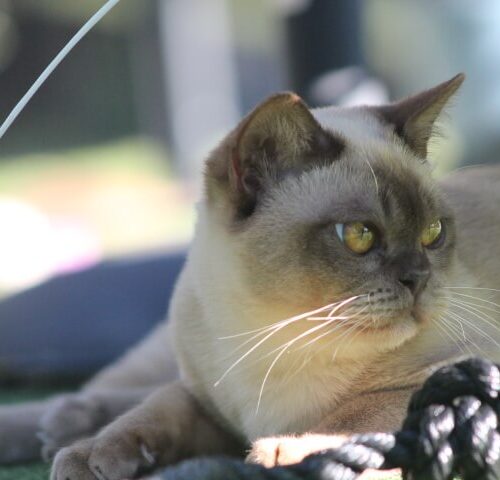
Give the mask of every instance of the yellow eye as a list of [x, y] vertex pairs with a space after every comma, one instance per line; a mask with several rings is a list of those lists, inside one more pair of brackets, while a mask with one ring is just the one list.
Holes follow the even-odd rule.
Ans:
[[376, 237], [374, 231], [364, 224], [360, 222], [351, 222], [353, 223], [336, 224], [336, 230], [339, 237], [346, 246], [352, 251], [358, 254], [363, 254], [368, 252], [374, 245]]
[[439, 240], [442, 238], [443, 230], [441, 221], [438, 220], [428, 225], [428, 226], [424, 231], [421, 237], [421, 242], [424, 247], [431, 248], [438, 245]]

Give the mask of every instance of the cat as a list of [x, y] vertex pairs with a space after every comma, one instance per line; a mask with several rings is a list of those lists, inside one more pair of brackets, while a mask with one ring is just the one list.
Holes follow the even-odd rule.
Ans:
[[120, 480], [200, 454], [245, 455], [250, 461], [269, 466], [293, 463], [318, 450], [339, 445], [352, 433], [396, 430], [403, 418], [409, 397], [436, 368], [476, 353], [500, 361], [499, 336], [500, 307], [493, 302], [495, 290], [500, 291], [500, 167], [463, 169], [436, 183], [427, 157], [437, 118], [465, 79], [461, 73], [446, 82], [398, 102], [382, 106], [310, 109], [295, 93], [276, 94], [259, 105], [213, 151], [205, 164], [205, 197], [198, 206], [198, 220], [188, 259], [173, 296], [168, 320], [120, 360], [97, 375], [79, 392], [43, 402], [0, 408], [0, 461], [11, 462], [33, 458], [41, 447], [44, 457], [53, 457], [52, 480]]

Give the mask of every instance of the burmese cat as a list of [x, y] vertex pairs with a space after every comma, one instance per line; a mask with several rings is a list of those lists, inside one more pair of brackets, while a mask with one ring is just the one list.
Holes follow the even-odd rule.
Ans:
[[41, 446], [34, 433], [40, 428], [44, 454], [49, 456], [67, 444], [55, 457], [52, 474], [54, 480], [116, 480], [135, 477], [142, 471], [195, 455], [218, 453], [241, 454], [250, 445], [249, 460], [271, 465], [298, 461], [311, 452], [341, 443], [345, 433], [395, 430], [402, 420], [409, 397], [434, 368], [474, 353], [500, 360], [498, 326], [500, 309], [492, 300], [500, 284], [500, 168], [463, 170], [438, 184], [432, 178], [426, 152], [437, 117], [464, 80], [461, 74], [444, 83], [397, 103], [379, 107], [309, 109], [296, 95], [284, 93], [271, 97], [249, 114], [207, 159], [205, 174], [205, 199], [200, 203], [196, 234], [174, 295], [168, 321], [121, 360], [101, 373], [78, 393], [47, 402], [0, 409], [0, 459], [11, 461], [29, 458]]

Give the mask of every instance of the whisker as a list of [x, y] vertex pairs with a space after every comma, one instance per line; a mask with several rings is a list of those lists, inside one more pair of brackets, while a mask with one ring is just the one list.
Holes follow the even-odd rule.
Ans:
[[[230, 357], [240, 350], [246, 345], [255, 339], [278, 327], [289, 320], [295, 319], [295, 321], [301, 320], [303, 315], [306, 315], [312, 312], [307, 312], [291, 319], [281, 320], [270, 325], [257, 329], [239, 334], [223, 337], [219, 337], [219, 340], [235, 338], [246, 335], [251, 333], [256, 332], [252, 337], [243, 342], [226, 355], [226, 357]], [[325, 307], [321, 307], [322, 310], [326, 309], [330, 309], [332, 306], [340, 304], [342, 302], [335, 302], [337, 303], [326, 305]], [[316, 313], [318, 309], [314, 311]]]
[[332, 309], [330, 315], [339, 309], [335, 307], [340, 307], [361, 297], [366, 296], [366, 294], [361, 295], [357, 295], [344, 300], [329, 304], [319, 308], [276, 322], [274, 324], [262, 327], [252, 330], [236, 334], [226, 336], [218, 337], [219, 340], [222, 340], [235, 338], [266, 330], [267, 330], [273, 326], [292, 320], [300, 320], [316, 314], [329, 309]]
[[364, 157], [364, 160], [365, 162], [368, 166], [371, 171], [372, 175], [373, 176], [377, 195], [379, 195], [379, 186], [378, 181], [373, 168], [371, 164], [368, 159]]
[[[495, 318], [473, 306], [467, 306], [458, 302], [451, 300], [450, 302], [453, 307], [459, 308], [468, 312], [472, 314], [496, 330], [500, 332], [500, 325], [497, 325], [497, 321]], [[479, 314], [483, 315], [482, 318]]]
[[299, 374], [309, 363], [313, 357], [313, 356], [309, 350], [304, 352], [303, 352], [301, 365], [297, 368], [294, 368], [290, 367], [288, 371], [286, 376], [283, 379], [281, 383], [283, 386], [290, 382], [293, 378]]
[[[329, 321], [323, 322], [322, 326], [315, 327], [309, 328], [306, 332], [302, 332], [304, 333], [308, 335], [314, 331], [319, 330], [324, 327], [330, 325], [334, 320], [338, 320], [336, 316]], [[280, 350], [285, 346], [289, 344], [293, 339], [287, 341], [269, 352], [263, 357], [261, 358], [266, 358]], [[341, 324], [337, 324], [333, 327], [335, 330], [341, 328], [345, 325]], [[304, 344], [295, 350], [293, 351], [297, 351], [303, 348]]]
[[[458, 330], [459, 327], [452, 323], [452, 321], [445, 318], [446, 317], [441, 316], [440, 318], [443, 323], [444, 324], [440, 326], [439, 322], [434, 322], [443, 329], [445, 333], [449, 333], [449, 337], [462, 352], [464, 352], [464, 347], [468, 352], [469, 354], [473, 355], [467, 344], [467, 338], [466, 338], [462, 323], [459, 320], [458, 322], [460, 326], [460, 330]], [[456, 338], [451, 337], [453, 333]]]
[[[328, 316], [326, 317], [307, 317], [307, 319], [305, 320], [312, 321], [322, 321], [329, 320], [333, 317]], [[346, 320], [352, 318], [349, 316], [336, 316], [335, 319], [340, 320]]]
[[317, 309], [307, 312], [301, 314], [288, 319], [280, 320], [269, 326], [260, 327], [260, 328], [236, 334], [220, 337], [218, 337], [219, 340], [230, 339], [239, 337], [266, 330], [273, 326], [276, 326], [281, 323], [286, 322], [290, 320], [298, 320], [306, 318], [310, 315], [313, 315], [329, 309], [342, 302], [337, 302], [335, 303], [329, 304]]
[[227, 358], [230, 358], [236, 353], [240, 350], [246, 345], [247, 345], [254, 340], [277, 328], [280, 325], [273, 324], [265, 329], [264, 331], [257, 333], [250, 338], [246, 340], [240, 344], [224, 356]]
[[[304, 348], [306, 347], [327, 335], [338, 329], [333, 330], [331, 329], [327, 331], [329, 332], [325, 332], [321, 334], [313, 339], [309, 341], [300, 347], [300, 349]], [[369, 307], [365, 306], [358, 312], [354, 315], [348, 318], [357, 317]], [[342, 327], [346, 325], [341, 325]]]
[[326, 322], [311, 328], [299, 335], [293, 339], [285, 343], [280, 352], [276, 356], [270, 365], [263, 379], [259, 393], [255, 414], [256, 415], [258, 414], [263, 392], [268, 378], [274, 366], [281, 357], [288, 349], [292, 345], [302, 338], [309, 335], [315, 331], [324, 328], [335, 320], [330, 320], [332, 321]]
[[454, 299], [449, 299], [454, 301], [452, 302], [457, 302], [463, 305], [465, 305], [471, 307], [476, 307], [482, 311], [485, 310], [489, 312], [497, 313], [500, 314], [500, 310], [498, 310], [495, 308], [490, 307], [486, 305], [483, 305], [479, 303], [473, 303], [473, 302], [460, 299], [452, 298]]
[[217, 387], [224, 378], [242, 361], [269, 338], [277, 332], [286, 327], [290, 323], [296, 320], [291, 320], [287, 323], [283, 324], [275, 328], [272, 332], [268, 334], [262, 339], [258, 342], [230, 366], [219, 379], [215, 382], [214, 387]]
[[[337, 339], [337, 343], [344, 337], [350, 338], [349, 337], [349, 335], [355, 331], [356, 331], [356, 325], [352, 325], [349, 329], [347, 329], [345, 333], [344, 333]], [[340, 349], [340, 345], [338, 345], [334, 351], [331, 358], [332, 362], [335, 361], [336, 358], [339, 350]]]
[[[358, 331], [354, 333], [346, 344], [342, 345], [343, 349], [346, 350], [352, 343], [355, 338], [369, 328], [370, 324], [366, 324], [363, 328], [359, 329], [358, 330]], [[334, 361], [337, 355], [340, 348], [336, 348], [335, 354], [332, 358], [332, 361]]]
[[[277, 327], [274, 323], [273, 326], [267, 328], [264, 332], [260, 332], [245, 341], [225, 356], [229, 357], [231, 356], [253, 340], [263, 335], [268, 331]], [[352, 318], [352, 316], [335, 316], [333, 317], [322, 317], [323, 321], [330, 320], [348, 320]], [[261, 358], [265, 358], [280, 349], [281, 347], [276, 348], [278, 349], [273, 350]], [[309, 318], [305, 319], [309, 321]], [[327, 322], [330, 323], [332, 322]]]
[[474, 299], [494, 306], [500, 308], [500, 304], [498, 304], [489, 300], [484, 299], [479, 297], [465, 294], [454, 292], [453, 291], [453, 295]]
[[245, 353], [236, 360], [223, 374], [215, 383], [213, 387], [217, 387], [224, 378], [238, 365], [254, 351], [267, 340], [276, 333], [291, 324], [303, 319], [332, 307], [331, 315], [339, 309], [364, 295], [356, 295], [342, 301], [308, 312], [297, 315], [285, 320], [278, 322], [277, 326], [269, 333], [268, 333]]
[[[265, 386], [273, 368], [286, 351], [299, 340], [317, 331], [326, 327], [336, 320], [338, 318], [330, 316], [333, 312], [337, 310], [343, 306], [353, 301], [356, 298], [360, 298], [357, 296], [346, 300], [340, 303], [329, 315], [330, 320], [326, 321], [319, 325], [315, 327], [309, 329], [301, 334], [297, 336], [280, 347], [281, 349], [272, 362], [269, 367], [263, 379], [259, 393], [258, 399], [256, 407], [255, 415], [257, 415], [260, 407], [261, 401]], [[335, 327], [340, 328], [341, 324]]]
[[482, 309], [485, 310], [500, 314], [500, 310], [491, 307], [487, 305], [480, 304], [471, 302], [472, 301], [465, 300], [461, 298], [451, 298], [448, 300], [452, 300], [453, 302], [457, 302], [465, 305], [477, 307]]
[[[470, 325], [468, 325], [467, 320], [462, 317], [454, 312], [449, 311], [446, 313], [452, 317], [448, 318], [449, 322], [457, 322], [461, 324], [461, 321], [467, 324], [467, 325], [470, 329]], [[471, 344], [476, 349], [479, 354], [483, 354], [483, 349], [480, 347], [478, 345], [472, 338], [468, 337], [466, 343], [464, 342], [469, 352], [472, 356], [472, 352], [470, 351], [469, 344]]]
[[[466, 319], [454, 312], [449, 311], [448, 313], [453, 314], [459, 317], [465, 324], [485, 338], [490, 341], [497, 346], [500, 347], [500, 344], [490, 336], [490, 335], [485, 332], [479, 327], [472, 322]], [[477, 313], [472, 312], [468, 312], [474, 315], [482, 321], [493, 327], [498, 328], [494, 325], [492, 325], [483, 318], [476, 314]]]
[[476, 290], [484, 290], [489, 291], [500, 292], [500, 289], [489, 288], [483, 287], [477, 287], [459, 286], [446, 286], [441, 288], [448, 289], [457, 289]]

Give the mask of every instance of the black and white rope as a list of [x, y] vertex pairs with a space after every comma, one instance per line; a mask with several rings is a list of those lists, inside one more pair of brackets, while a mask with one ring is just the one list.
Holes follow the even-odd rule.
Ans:
[[500, 406], [500, 366], [484, 359], [472, 358], [436, 371], [412, 397], [408, 409], [407, 416], [400, 431], [393, 434], [376, 433], [352, 436], [349, 441], [339, 448], [325, 451], [308, 457], [302, 462], [292, 466], [267, 468], [228, 458], [212, 458], [191, 460], [167, 469], [156, 477], [163, 480], [354, 480], [367, 468], [380, 470], [401, 468], [405, 480], [450, 480], [457, 476], [464, 480], [489, 480], [500, 479], [500, 430], [499, 426]]

